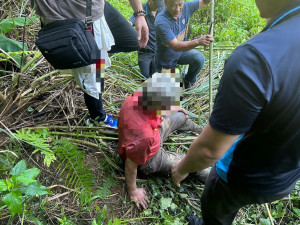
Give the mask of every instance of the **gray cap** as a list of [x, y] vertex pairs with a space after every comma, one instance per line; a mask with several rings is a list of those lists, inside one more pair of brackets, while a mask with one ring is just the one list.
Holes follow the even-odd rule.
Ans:
[[164, 1], [162, 0], [153, 0], [155, 4], [157, 7], [158, 8], [164, 7], [165, 5], [164, 6]]

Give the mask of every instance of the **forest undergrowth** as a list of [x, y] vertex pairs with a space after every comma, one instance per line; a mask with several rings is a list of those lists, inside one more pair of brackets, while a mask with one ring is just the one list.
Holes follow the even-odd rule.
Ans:
[[[118, 140], [117, 130], [104, 128], [101, 124], [88, 126], [84, 123], [88, 117], [88, 112], [83, 100], [83, 93], [75, 83], [71, 74], [67, 71], [54, 70], [44, 59], [34, 44], [40, 24], [38, 19], [26, 0], [14, 1], [1, 1], [0, 34], [0, 184], [0, 224], [61, 224], [65, 225], [135, 224], [186, 224], [185, 219], [186, 215], [195, 214], [201, 217], [200, 198], [204, 186], [192, 177], [187, 178], [180, 188], [175, 187], [169, 177], [148, 177], [138, 176], [138, 185], [146, 190], [150, 203], [147, 210], [139, 211], [128, 196], [125, 183], [123, 162], [117, 154]], [[214, 97], [223, 71], [224, 62], [234, 48], [256, 34], [265, 23], [259, 19], [251, 1], [224, 0], [219, 2], [216, 8], [216, 41], [213, 59], [213, 95]], [[137, 64], [137, 52], [121, 53], [111, 55], [112, 66], [106, 70], [105, 87], [103, 98], [106, 111], [117, 117], [122, 103], [144, 81]], [[298, 182], [292, 194], [278, 201], [262, 205], [252, 205], [241, 209], [233, 224], [300, 224], [300, 183]], [[208, 91], [209, 86], [208, 69], [208, 50], [200, 49], [206, 56], [206, 63], [193, 89], [183, 91], [182, 107], [186, 109], [193, 120], [201, 126], [205, 126], [209, 118]], [[168, 150], [185, 154], [189, 146], [196, 137], [194, 133], [186, 132], [174, 133], [169, 138], [163, 146]], [[197, 13], [192, 21], [190, 39], [206, 31], [209, 24], [208, 10]], [[132, 13], [126, 0], [116, 1], [108, 1], [128, 17]], [[186, 67], [179, 67], [180, 72], [184, 73]]]

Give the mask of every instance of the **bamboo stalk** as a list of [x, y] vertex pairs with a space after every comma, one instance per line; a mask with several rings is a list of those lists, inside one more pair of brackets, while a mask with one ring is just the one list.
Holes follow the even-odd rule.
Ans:
[[49, 133], [53, 135], [66, 136], [76, 137], [89, 138], [99, 139], [108, 140], [118, 140], [118, 138], [112, 137], [99, 136], [93, 135], [77, 134], [71, 133], [55, 132], [51, 132]]
[[36, 52], [36, 53], [33, 58], [28, 61], [24, 67], [21, 67], [21, 73], [23, 73], [28, 69], [30, 65], [40, 58], [42, 54], [40, 52]]
[[268, 206], [268, 203], [265, 203], [265, 206], [267, 210], [270, 222], [271, 222], [271, 225], [274, 225], [272, 216], [270, 210]]
[[[209, 114], [213, 113], [212, 112], [213, 100], [212, 96], [213, 80], [212, 75], [213, 77], [213, 42], [210, 43], [209, 60]], [[210, 14], [211, 18], [211, 29], [210, 34], [213, 35], [214, 25], [214, 0], [211, 0], [210, 6], [211, 6]]]
[[188, 136], [184, 137], [170, 137], [167, 139], [169, 139], [173, 141], [178, 141], [181, 140], [179, 141], [186, 140], [194, 140], [198, 137], [196, 136]]
[[87, 141], [75, 139], [69, 138], [67, 138], [68, 140], [74, 143], [81, 144], [81, 145], [85, 145], [97, 148], [101, 148], [99, 149], [104, 150], [107, 152], [109, 152], [109, 150], [105, 147], [101, 146], [101, 147], [97, 144], [92, 143]]
[[191, 145], [192, 143], [193, 142], [188, 142], [174, 143], [173, 143], [166, 142], [162, 144], [165, 145], [172, 146], [181, 145]]

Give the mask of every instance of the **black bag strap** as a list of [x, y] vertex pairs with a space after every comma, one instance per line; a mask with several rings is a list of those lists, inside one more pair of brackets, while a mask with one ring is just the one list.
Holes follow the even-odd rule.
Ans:
[[93, 22], [92, 19], [91, 10], [92, 4], [92, 0], [86, 0], [86, 15], [85, 26], [87, 31], [91, 31], [92, 23]]

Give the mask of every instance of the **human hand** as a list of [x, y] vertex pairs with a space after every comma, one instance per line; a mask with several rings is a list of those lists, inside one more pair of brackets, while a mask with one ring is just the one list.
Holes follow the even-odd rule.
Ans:
[[135, 23], [137, 34], [137, 38], [140, 49], [141, 48], [145, 47], [147, 45], [149, 38], [149, 31], [148, 26], [147, 24], [144, 16], [137, 16], [136, 18], [135, 16], [136, 23]]
[[201, 45], [208, 46], [212, 41], [213, 43], [214, 39], [212, 35], [207, 34], [202, 36], [197, 40], [199, 41], [199, 45]]
[[188, 175], [188, 173], [184, 174], [181, 174], [178, 169], [180, 161], [175, 162], [172, 166], [172, 179], [174, 184], [178, 187], [180, 187], [180, 182], [185, 179]]
[[189, 116], [185, 109], [183, 108], [181, 108], [177, 111], [180, 112], [181, 112], [185, 114], [187, 119], [188, 117], [189, 119]]
[[142, 188], [137, 188], [134, 190], [130, 193], [129, 193], [131, 200], [135, 202], [136, 205], [139, 210], [147, 209], [149, 201], [146, 195], [146, 193], [144, 189]]

